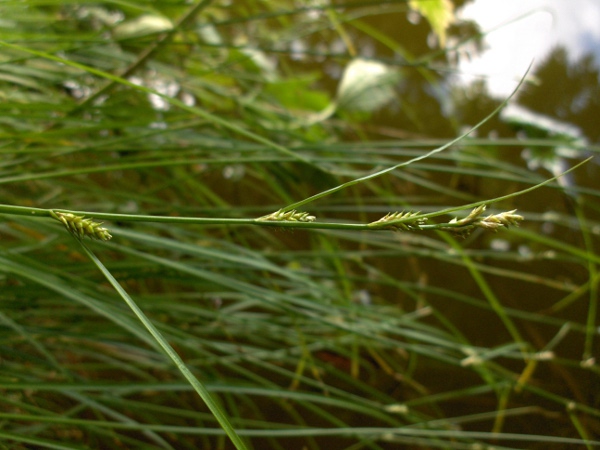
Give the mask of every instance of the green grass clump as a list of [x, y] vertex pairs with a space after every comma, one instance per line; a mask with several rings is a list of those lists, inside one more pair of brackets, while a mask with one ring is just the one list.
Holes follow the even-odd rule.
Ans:
[[[0, 448], [322, 449], [599, 447], [600, 412], [597, 314], [599, 202], [597, 147], [563, 136], [519, 136], [496, 114], [510, 101], [489, 99], [474, 122], [463, 115], [482, 98], [467, 102], [466, 88], [448, 93], [441, 65], [452, 69], [452, 50], [426, 46], [429, 32], [460, 47], [481, 39], [467, 25], [450, 27], [417, 2], [362, 2], [316, 5], [312, 2], [201, 2], [8, 2], [1, 6], [0, 113]], [[561, 162], [563, 170], [531, 170], [521, 156], [525, 148], [545, 157], [545, 168]], [[408, 36], [385, 29], [381, 23], [409, 23], [406, 16], [420, 13], [424, 19]], [[357, 58], [362, 47], [375, 49], [372, 60]], [[502, 131], [498, 138], [480, 138], [491, 126]], [[455, 20], [451, 8], [436, 12]]]

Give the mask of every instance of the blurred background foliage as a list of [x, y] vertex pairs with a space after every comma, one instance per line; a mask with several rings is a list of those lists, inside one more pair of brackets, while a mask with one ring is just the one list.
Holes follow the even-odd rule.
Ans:
[[[89, 245], [221, 404], [249, 448], [298, 449], [486, 448], [564, 448], [600, 436], [598, 348], [599, 172], [597, 157], [579, 170], [537, 191], [490, 206], [496, 212], [517, 208], [526, 219], [521, 228], [495, 233], [477, 232], [462, 240], [443, 233], [425, 233], [277, 230], [242, 227], [109, 222], [113, 241]], [[337, 1], [243, 0], [78, 2], [25, 0], [0, 2], [0, 204], [97, 212], [200, 217], [258, 217], [349, 180], [402, 162], [448, 142], [492, 112], [503, 101], [488, 94], [484, 78], [465, 86], [456, 83], [458, 61], [481, 53], [485, 38], [475, 23], [460, 20], [456, 14], [466, 1]], [[232, 448], [213, 417], [69, 235], [53, 221], [2, 215], [0, 221], [0, 435], [2, 448]], [[449, 150], [309, 205], [318, 220], [368, 223], [392, 211], [432, 211], [508, 194], [548, 179], [598, 151], [598, 64], [590, 55], [571, 62], [564, 48], [557, 48], [539, 66], [508, 107]]]

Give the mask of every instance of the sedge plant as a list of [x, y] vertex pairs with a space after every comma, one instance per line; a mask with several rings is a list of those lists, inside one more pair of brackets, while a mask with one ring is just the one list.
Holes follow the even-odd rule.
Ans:
[[[448, 42], [453, 12], [443, 1], [445, 23], [421, 2], [318, 4], [311, 2], [205, 2], [115, 3], [13, 2], [1, 7], [11, 21], [0, 24], [2, 104], [0, 186], [0, 273], [1, 297], [0, 437], [6, 446], [52, 448], [372, 448], [555, 447], [595, 448], [600, 413], [593, 390], [597, 382], [598, 188], [587, 181], [595, 169], [595, 146], [557, 136], [507, 136], [484, 138], [486, 127], [502, 125], [498, 115], [509, 99], [498, 101], [479, 114], [475, 125], [439, 114], [443, 82], [433, 66], [445, 49], [416, 54], [430, 32]], [[400, 21], [415, 13], [424, 18], [411, 37], [386, 35], [375, 23], [382, 11]], [[524, 147], [569, 164], [550, 174], [530, 169], [518, 156]], [[357, 58], [361, 41], [401, 56], [403, 61]], [[320, 76], [322, 60], [343, 74], [332, 91]], [[401, 126], [381, 126], [373, 117], [387, 109]], [[471, 36], [453, 36], [457, 49], [478, 39]]]

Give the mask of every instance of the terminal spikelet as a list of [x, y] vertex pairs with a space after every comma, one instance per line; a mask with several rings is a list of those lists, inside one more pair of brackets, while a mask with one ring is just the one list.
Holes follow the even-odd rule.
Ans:
[[107, 229], [101, 226], [102, 222], [96, 222], [92, 219], [79, 216], [69, 213], [64, 213], [52, 211], [50, 212], [52, 217], [61, 222], [70, 233], [79, 239], [81, 239], [87, 236], [91, 238], [106, 241], [112, 238], [112, 237]]

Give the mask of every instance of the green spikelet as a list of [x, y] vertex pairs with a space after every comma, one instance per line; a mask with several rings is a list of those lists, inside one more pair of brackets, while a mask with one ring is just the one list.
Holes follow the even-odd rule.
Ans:
[[50, 211], [52, 217], [61, 222], [70, 233], [79, 239], [81, 239], [86, 236], [95, 239], [106, 241], [112, 238], [112, 236], [106, 228], [101, 227], [102, 222], [96, 222], [91, 219], [69, 213], [65, 213]]
[[428, 219], [424, 218], [411, 220], [411, 218], [418, 216], [421, 212], [406, 212], [402, 211], [402, 212], [389, 213], [378, 220], [369, 224], [370, 227], [376, 228], [389, 229], [397, 231], [416, 231], [420, 230], [422, 225], [426, 223]]
[[300, 212], [293, 210], [285, 212], [279, 210], [275, 212], [265, 216], [259, 218], [258, 220], [263, 221], [282, 221], [305, 222], [311, 222], [315, 221], [316, 217], [311, 215], [306, 212]]

